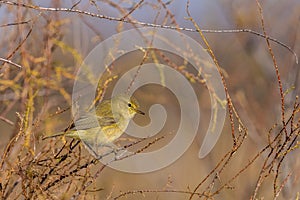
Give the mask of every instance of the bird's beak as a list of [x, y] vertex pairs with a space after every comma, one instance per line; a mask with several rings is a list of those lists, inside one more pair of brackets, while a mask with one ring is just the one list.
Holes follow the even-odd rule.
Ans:
[[136, 113], [143, 115], [145, 115], [145, 113], [144, 112], [137, 109], [135, 109]]

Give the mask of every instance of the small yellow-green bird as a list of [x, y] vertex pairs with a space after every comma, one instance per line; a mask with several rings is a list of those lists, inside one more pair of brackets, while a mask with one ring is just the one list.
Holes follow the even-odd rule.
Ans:
[[62, 132], [52, 135], [44, 137], [43, 139], [55, 137], [60, 136], [64, 136], [73, 138], [78, 139], [84, 142], [89, 148], [105, 146], [109, 146], [115, 140], [121, 136], [127, 127], [130, 120], [137, 114], [145, 115], [145, 113], [139, 110], [139, 105], [136, 99], [126, 94], [122, 94], [116, 96], [111, 99], [103, 101], [97, 105], [94, 111], [89, 112], [85, 115], [76, 120], [72, 125], [67, 128]]

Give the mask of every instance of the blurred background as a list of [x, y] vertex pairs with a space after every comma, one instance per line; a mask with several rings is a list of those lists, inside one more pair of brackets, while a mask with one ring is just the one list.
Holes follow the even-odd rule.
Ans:
[[[210, 196], [215, 199], [250, 199], [251, 197], [269, 199], [298, 199], [300, 186], [299, 173], [300, 167], [298, 143], [298, 120], [297, 115], [289, 121], [299, 90], [299, 67], [293, 54], [281, 45], [271, 42], [271, 46], [277, 63], [285, 99], [285, 119], [288, 124], [286, 134], [282, 134], [282, 111], [278, 77], [265, 39], [256, 35], [244, 32], [236, 33], [204, 33], [221, 68], [235, 109], [242, 123], [234, 116], [233, 123], [241, 145], [226, 163], [233, 144], [231, 125], [228, 112], [221, 136], [211, 153], [201, 160], [197, 156], [211, 118], [211, 106], [209, 94], [205, 85], [190, 81], [198, 99], [201, 116], [198, 134], [190, 147], [175, 163], [158, 171], [142, 174], [125, 173], [106, 167], [99, 163], [84, 166], [93, 159], [81, 144], [73, 146], [76, 142], [70, 139], [56, 138], [45, 141], [40, 139], [45, 135], [50, 135], [67, 127], [73, 119], [70, 111], [73, 85], [76, 74], [84, 59], [94, 47], [104, 40], [117, 33], [142, 26], [136, 22], [141, 22], [195, 29], [186, 11], [186, 1], [174, 0], [142, 0], [64, 1], [54, 0], [49, 2], [37, 1], [17, 1], [19, 5], [0, 2], [0, 57], [10, 60], [21, 65], [23, 69], [7, 64], [0, 63], [0, 112], [1, 196], [10, 199], [22, 199], [26, 198], [41, 199], [68, 199], [79, 192], [78, 198], [112, 199], [205, 199]], [[189, 7], [191, 16], [201, 29], [225, 30], [232, 29], [249, 29], [262, 33], [261, 18], [256, 2], [236, 0], [202, 1], [190, 0]], [[267, 34], [290, 47], [299, 57], [300, 53], [300, 0], [261, 2], [265, 27]], [[167, 112], [167, 120], [165, 126], [155, 137], [166, 136], [161, 140], [156, 142], [144, 151], [155, 151], [172, 140], [180, 122], [180, 108], [175, 96], [165, 87], [158, 85], [150, 85], [139, 88], [134, 94], [141, 104], [141, 110], [147, 113], [152, 104], [162, 104]], [[129, 54], [114, 62], [99, 83], [104, 99], [109, 98], [117, 79], [130, 69], [140, 64], [141, 54]], [[99, 18], [76, 12], [64, 11], [51, 11], [33, 6], [48, 8], [65, 8], [79, 10], [104, 16]], [[148, 113], [145, 117], [137, 116], [133, 120], [143, 127], [151, 122]], [[203, 41], [198, 32], [182, 31], [203, 45]], [[203, 182], [196, 192], [203, 195], [191, 197], [191, 193], [202, 180]], [[177, 66], [181, 66], [183, 61], [168, 55]], [[124, 134], [117, 143], [130, 140], [130, 136]], [[271, 145], [268, 141], [278, 135], [280, 139]], [[124, 18], [126, 22], [109, 19], [107, 17]], [[64, 152], [65, 157], [56, 157], [60, 152]], [[147, 145], [151, 138], [139, 146]], [[187, 71], [193, 74], [192, 70], [187, 67]], [[216, 166], [218, 171], [211, 172]]]

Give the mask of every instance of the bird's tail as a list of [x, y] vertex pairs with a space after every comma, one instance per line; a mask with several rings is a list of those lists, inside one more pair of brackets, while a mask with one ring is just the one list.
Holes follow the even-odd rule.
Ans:
[[45, 136], [41, 139], [43, 140], [55, 137], [62, 136], [66, 134], [65, 132], [59, 132], [53, 135]]

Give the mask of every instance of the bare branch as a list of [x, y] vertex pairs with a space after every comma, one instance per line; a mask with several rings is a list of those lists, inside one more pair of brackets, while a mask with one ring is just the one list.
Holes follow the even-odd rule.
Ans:
[[10, 60], [4, 59], [5, 58], [0, 58], [0, 62], [1, 60], [2, 62], [10, 64], [21, 69], [22, 67], [22, 66]]

